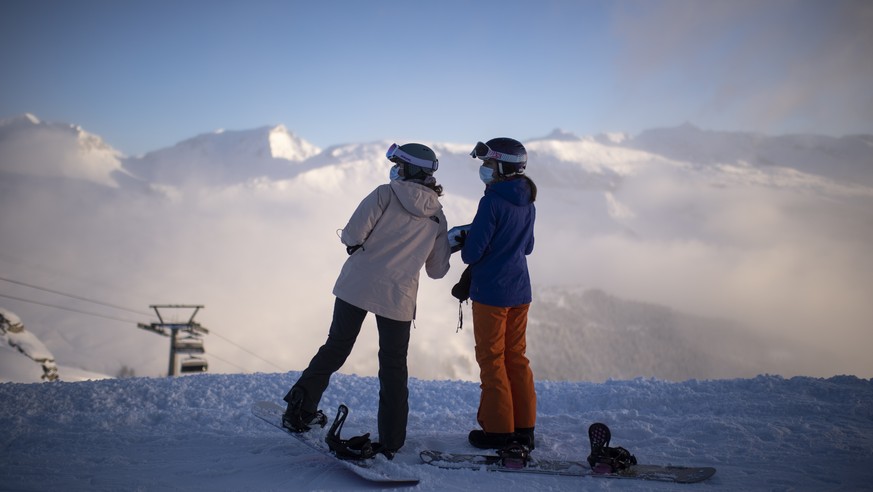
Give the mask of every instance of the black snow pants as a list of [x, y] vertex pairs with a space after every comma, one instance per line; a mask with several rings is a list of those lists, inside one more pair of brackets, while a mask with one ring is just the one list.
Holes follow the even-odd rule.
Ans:
[[[379, 376], [380, 386], [378, 416], [379, 441], [386, 449], [397, 451], [405, 444], [408, 415], [408, 379], [407, 358], [411, 321], [398, 321], [376, 315], [379, 338]], [[332, 322], [327, 340], [315, 355], [294, 386], [306, 390], [302, 410], [309, 412], [315, 412], [323, 394], [329, 384], [331, 375], [341, 368], [352, 350], [365, 318], [368, 312], [336, 297]], [[290, 401], [290, 390], [284, 400]]]

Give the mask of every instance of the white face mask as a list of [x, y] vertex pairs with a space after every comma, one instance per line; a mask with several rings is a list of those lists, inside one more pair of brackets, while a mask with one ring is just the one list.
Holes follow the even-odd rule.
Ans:
[[389, 179], [392, 181], [396, 181], [401, 179], [399, 167], [399, 165], [395, 165], [390, 168], [389, 175]]
[[493, 170], [483, 165], [479, 170], [479, 177], [482, 182], [487, 185], [492, 183], [494, 181]]

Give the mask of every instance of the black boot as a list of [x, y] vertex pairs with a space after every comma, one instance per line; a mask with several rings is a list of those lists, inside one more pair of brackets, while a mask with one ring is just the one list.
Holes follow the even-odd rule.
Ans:
[[384, 445], [378, 442], [372, 443], [372, 447], [375, 453], [384, 455], [388, 460], [393, 460], [398, 450], [389, 449]]
[[310, 430], [312, 426], [317, 425], [324, 427], [327, 421], [326, 416], [319, 410], [315, 412], [309, 412], [302, 409], [303, 404], [305, 397], [305, 391], [299, 387], [294, 387], [291, 391], [287, 409], [283, 415], [282, 426], [295, 433], [301, 433]]
[[512, 439], [520, 444], [524, 445], [530, 450], [535, 449], [534, 426], [529, 428], [516, 428]]
[[474, 447], [481, 449], [497, 449], [502, 448], [508, 444], [513, 436], [513, 433], [488, 433], [483, 430], [474, 430], [469, 433], [468, 440]]

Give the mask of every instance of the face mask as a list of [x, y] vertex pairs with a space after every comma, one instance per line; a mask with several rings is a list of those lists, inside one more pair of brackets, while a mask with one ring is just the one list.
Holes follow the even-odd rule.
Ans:
[[485, 166], [481, 166], [479, 170], [479, 177], [482, 182], [487, 185], [490, 184], [494, 181], [493, 173], [492, 169]]
[[399, 165], [395, 165], [390, 168], [389, 177], [390, 181], [396, 181], [401, 179], [399, 168]]

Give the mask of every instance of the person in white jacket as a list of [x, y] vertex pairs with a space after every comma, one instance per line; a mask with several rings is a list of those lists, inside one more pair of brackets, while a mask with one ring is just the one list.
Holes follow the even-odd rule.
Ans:
[[410, 143], [400, 146], [393, 144], [385, 155], [394, 165], [390, 172], [390, 182], [379, 186], [360, 203], [340, 235], [349, 255], [332, 291], [336, 297], [332, 322], [326, 343], [318, 351], [284, 399], [288, 404], [282, 424], [293, 432], [305, 432], [314, 424], [325, 425], [326, 419], [317, 407], [332, 375], [342, 366], [352, 349], [368, 312], [375, 313], [379, 336], [379, 375], [380, 386], [378, 416], [379, 442], [373, 444], [373, 448], [391, 458], [405, 443], [408, 414], [407, 357], [411, 323], [415, 316], [420, 269], [424, 266], [428, 277], [440, 279], [449, 271], [450, 250], [446, 220], [439, 199], [443, 190], [433, 176], [439, 165], [435, 152], [423, 144]]

